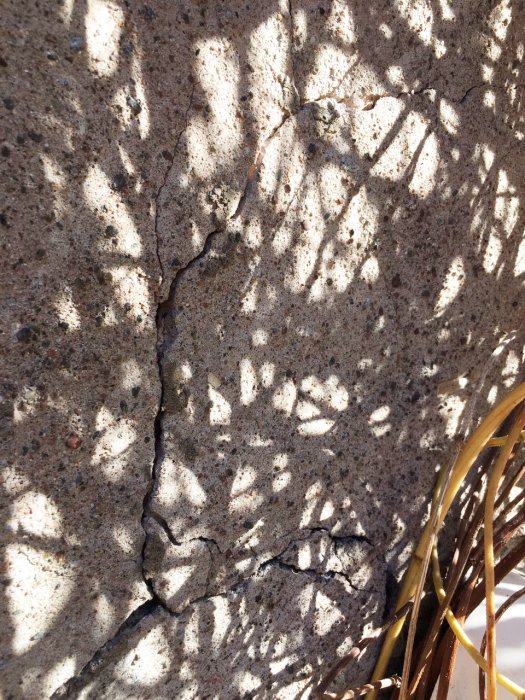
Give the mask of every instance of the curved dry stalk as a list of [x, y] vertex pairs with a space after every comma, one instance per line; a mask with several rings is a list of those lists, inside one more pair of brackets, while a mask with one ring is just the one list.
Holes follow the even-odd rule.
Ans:
[[[466, 633], [451, 609], [447, 607], [446, 612], [446, 618], [449, 625], [460, 643], [475, 662], [487, 673], [489, 667], [487, 661], [478, 651]], [[434, 548], [432, 560], [433, 560], [433, 576], [435, 589], [440, 603], [445, 599], [446, 595], [443, 585], [436, 548]], [[525, 693], [525, 689], [521, 687], [510, 679], [496, 670], [496, 679], [498, 683], [516, 697], [521, 700]]]
[[359, 656], [371, 643], [375, 641], [402, 617], [409, 613], [413, 606], [413, 602], [409, 601], [403, 608], [396, 613], [384, 624], [379, 628], [371, 633], [368, 637], [364, 638], [355, 646], [351, 649], [349, 653], [342, 657], [336, 665], [328, 672], [326, 676], [313, 691], [313, 696], [322, 698], [329, 686], [351, 661]]
[[494, 512], [497, 493], [501, 479], [516, 443], [520, 437], [525, 421], [525, 410], [522, 410], [516, 420], [499, 455], [489, 480], [485, 502], [484, 539], [486, 604], [487, 665], [488, 669], [487, 678], [487, 692], [488, 700], [495, 700], [497, 695], [496, 666], [496, 636], [495, 623], [496, 607], [495, 603], [494, 548]]
[[[442, 504], [435, 522], [429, 521], [423, 531], [421, 538], [405, 576], [404, 582], [398, 600], [398, 610], [408, 599], [412, 598], [419, 586], [420, 579], [426, 575], [425, 564], [428, 560], [434, 534], [441, 526], [467, 474], [481, 452], [507, 417], [525, 398], [525, 383], [522, 383], [497, 405], [481, 423], [464, 445], [453, 467], [453, 473], [443, 495]], [[383, 678], [395, 644], [403, 627], [405, 618], [401, 618], [398, 623], [389, 629], [373, 674], [372, 682]], [[371, 693], [368, 700], [373, 700], [375, 693]]]
[[401, 681], [400, 676], [394, 675], [392, 676], [372, 683], [368, 683], [355, 689], [344, 691], [339, 694], [324, 694], [320, 696], [320, 700], [352, 700], [372, 691], [378, 692], [393, 688], [399, 688]]
[[[500, 606], [495, 615], [495, 622], [497, 623], [505, 612], [518, 600], [525, 595], [525, 586], [516, 591]], [[485, 686], [484, 682], [485, 676], [480, 668], [479, 675], [479, 682], [480, 700], [484, 700], [485, 696]], [[486, 632], [483, 636], [480, 648], [481, 655], [485, 655], [486, 639]]]

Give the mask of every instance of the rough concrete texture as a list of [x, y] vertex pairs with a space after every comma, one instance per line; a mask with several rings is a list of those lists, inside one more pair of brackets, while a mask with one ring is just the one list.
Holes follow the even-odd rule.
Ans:
[[[420, 528], [435, 475], [471, 412], [475, 421], [521, 376], [523, 352], [521, 325], [525, 260], [523, 192], [523, 3], [517, 2], [336, 1], [194, 2], [67, 0], [55, 3], [4, 0], [0, 59], [1, 95], [3, 376], [1, 392], [2, 584], [1, 692], [5, 698], [290, 698], [309, 693], [311, 675], [325, 670], [391, 611], [400, 575]], [[347, 678], [365, 678], [372, 664], [373, 650]]]

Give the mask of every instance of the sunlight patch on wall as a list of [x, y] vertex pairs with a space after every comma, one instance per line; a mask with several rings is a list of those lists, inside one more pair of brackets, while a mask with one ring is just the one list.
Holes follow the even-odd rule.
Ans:
[[445, 425], [445, 432], [447, 437], [451, 439], [457, 434], [458, 428], [467, 402], [456, 395], [449, 395], [440, 403], [439, 412], [441, 417]]
[[252, 332], [252, 343], [253, 347], [258, 347], [266, 345], [268, 341], [268, 332], [263, 329], [258, 329]]
[[439, 101], [439, 110], [441, 123], [449, 134], [455, 135], [460, 125], [460, 121], [459, 114], [457, 110], [450, 101], [442, 97]]
[[231, 420], [231, 414], [232, 412], [231, 405], [217, 390], [210, 386], [208, 386], [208, 395], [211, 403], [209, 417], [210, 425], [229, 425]]
[[510, 183], [507, 173], [504, 169], [500, 169], [498, 176], [498, 180], [494, 214], [497, 220], [501, 221], [503, 229], [508, 238], [511, 236], [519, 220], [519, 214], [520, 200], [516, 193], [516, 187]]
[[38, 404], [41, 400], [41, 396], [40, 393], [36, 387], [26, 386], [21, 388], [13, 404], [13, 421], [15, 425], [23, 422], [26, 418], [35, 414], [37, 409]]
[[240, 363], [240, 401], [242, 405], [247, 406], [251, 404], [256, 399], [258, 387], [258, 383], [256, 373], [251, 361], [249, 358], [243, 358]]
[[483, 259], [483, 268], [487, 273], [492, 274], [495, 270], [503, 248], [501, 240], [493, 229], [490, 232]]
[[514, 266], [514, 273], [515, 277], [522, 276], [525, 272], [525, 237], [523, 237], [519, 245]]
[[70, 678], [75, 675], [76, 667], [76, 655], [70, 655], [72, 656], [67, 656], [56, 663], [45, 677], [43, 684], [43, 689], [46, 697], [51, 698], [54, 692], [64, 683]]
[[336, 624], [342, 624], [345, 620], [344, 616], [338, 608], [337, 604], [320, 591], [317, 591], [315, 598], [314, 628], [316, 634], [321, 637], [326, 636]]
[[45, 538], [56, 539], [60, 538], [63, 532], [60, 512], [50, 496], [34, 491], [28, 491], [16, 499], [10, 507], [10, 518], [7, 524], [7, 529], [14, 533], [20, 533]]
[[63, 0], [61, 4], [58, 7], [58, 11], [63, 21], [66, 28], [69, 28], [71, 21], [75, 3], [75, 0]]
[[168, 651], [170, 645], [162, 626], [159, 624], [151, 630], [115, 665], [114, 672], [115, 677], [121, 681], [124, 687], [135, 688], [152, 687], [160, 683], [170, 672], [172, 655]]
[[318, 436], [323, 435], [330, 431], [335, 424], [335, 420], [329, 419], [317, 419], [309, 421], [303, 423], [297, 427], [297, 432], [303, 436]]
[[207, 497], [206, 493], [200, 484], [198, 477], [189, 469], [180, 462], [177, 466], [177, 470], [175, 486], [177, 489], [181, 491], [190, 503], [197, 507], [203, 507], [207, 501]]
[[465, 274], [463, 260], [461, 256], [457, 256], [453, 260], [450, 266], [444, 281], [443, 286], [435, 306], [435, 318], [439, 318], [457, 297], [464, 285], [465, 281]]
[[275, 409], [283, 412], [288, 416], [290, 416], [294, 407], [297, 395], [297, 390], [293, 381], [290, 379], [284, 381], [274, 394], [272, 402]]
[[106, 477], [113, 482], [119, 481], [125, 474], [128, 463], [125, 457], [129, 449], [136, 441], [136, 431], [127, 423], [123, 421], [116, 421], [107, 408], [103, 407], [97, 412], [96, 423], [102, 426], [103, 435], [96, 441], [91, 461], [92, 465], [99, 466]]
[[15, 461], [13, 464], [2, 467], [0, 474], [0, 483], [6, 495], [12, 498], [16, 497], [20, 493], [22, 493], [31, 486], [31, 483], [23, 471]]
[[214, 621], [211, 643], [211, 648], [216, 651], [220, 650], [221, 646], [225, 639], [231, 624], [232, 619], [229, 608], [229, 602], [226, 597], [216, 596], [210, 600], [214, 607], [213, 613]]
[[292, 475], [289, 471], [285, 471], [276, 475], [273, 480], [272, 487], [273, 491], [277, 493], [283, 490], [290, 484]]
[[319, 518], [321, 522], [322, 522], [330, 518], [334, 515], [335, 509], [332, 500], [327, 500], [324, 504], [321, 511]]
[[247, 465], [243, 465], [238, 469], [233, 481], [230, 493], [230, 496], [233, 498], [241, 494], [253, 485], [257, 478], [257, 473], [254, 468]]
[[366, 282], [370, 284], [374, 284], [378, 280], [379, 276], [379, 264], [376, 256], [372, 255], [363, 263], [361, 270], [361, 278]]
[[121, 386], [126, 389], [131, 391], [134, 387], [141, 386], [142, 371], [136, 359], [130, 359], [122, 362], [120, 367], [122, 379]]
[[[284, 89], [287, 70], [288, 52], [292, 49], [289, 45], [289, 34], [283, 25], [283, 14], [278, 11], [268, 15], [250, 34], [247, 55], [248, 61], [258, 79], [249, 81], [249, 87], [253, 96], [251, 100], [252, 113], [256, 115], [264, 115], [264, 120], [256, 120], [259, 133], [258, 147], [262, 146], [261, 141], [268, 136], [268, 131], [273, 125], [277, 125], [282, 118], [281, 94]], [[271, 51], [272, 59], [271, 64], [268, 60], [268, 51]], [[278, 75], [283, 83], [275, 81]]]
[[[84, 194], [87, 204], [96, 215], [101, 218], [105, 225], [113, 225], [116, 231], [117, 251], [138, 258], [142, 253], [142, 244], [134, 222], [120, 196], [112, 189], [111, 184], [107, 176], [98, 164], [93, 164], [89, 168], [84, 184]], [[100, 207], [101, 202], [106, 202], [108, 211], [106, 211]]]
[[117, 4], [106, 0], [87, 0], [87, 11], [85, 15], [86, 45], [88, 52], [90, 69], [103, 77], [110, 77], [118, 67], [118, 53], [121, 30], [124, 20], [124, 14]]
[[142, 328], [142, 330], [154, 328], [155, 321], [154, 316], [151, 312], [150, 297], [150, 293], [147, 276], [140, 267], [119, 266], [119, 267], [110, 268], [110, 273], [112, 277], [114, 294], [116, 299], [120, 305], [127, 308], [135, 317], [140, 316], [141, 320], [140, 326], [136, 329]]
[[314, 100], [319, 98], [319, 85], [327, 86], [328, 91], [339, 84], [348, 69], [348, 53], [338, 48], [334, 43], [325, 45], [319, 45], [316, 50], [315, 55], [314, 65], [304, 87], [304, 96], [305, 100]]
[[[50, 183], [53, 199], [53, 210], [56, 218], [59, 219], [64, 215], [65, 207], [64, 200], [61, 194], [66, 184], [66, 176], [56, 161], [55, 161], [48, 155], [43, 152], [40, 156], [45, 179]], [[60, 130], [63, 131], [62, 125], [60, 125]]]
[[520, 360], [514, 350], [509, 350], [505, 363], [505, 365], [502, 370], [502, 377], [504, 377], [504, 382], [505, 387], [509, 388], [515, 383], [519, 373], [520, 367]]
[[[194, 65], [194, 69], [204, 92], [209, 109], [206, 132], [208, 140], [213, 133], [213, 143], [208, 144], [209, 151], [213, 151], [213, 158], [208, 161], [207, 176], [213, 171], [213, 163], [229, 164], [241, 144], [242, 138], [242, 132], [236, 115], [237, 111], [240, 70], [236, 50], [226, 39], [210, 38], [195, 42], [195, 49], [200, 49], [199, 59]], [[195, 147], [195, 142], [192, 138], [191, 143]], [[198, 136], [202, 139], [202, 133]]]
[[311, 419], [320, 415], [321, 411], [316, 405], [311, 402], [302, 400], [297, 402], [296, 414], [300, 420], [307, 420]]
[[399, 13], [405, 20], [408, 26], [416, 38], [418, 43], [421, 42], [426, 46], [432, 48], [437, 58], [441, 58], [446, 52], [446, 47], [443, 41], [436, 36], [434, 30], [434, 15], [431, 2], [428, 0], [397, 0], [396, 3]]
[[302, 380], [301, 385], [301, 390], [306, 393], [313, 399], [324, 403], [334, 410], [343, 411], [348, 407], [349, 394], [346, 388], [340, 383], [340, 379], [335, 375], [330, 375], [328, 379], [324, 382], [315, 376], [311, 375]]
[[395, 182], [401, 180], [412, 163], [417, 150], [425, 137], [427, 128], [427, 120], [417, 112], [411, 111], [407, 115], [398, 134], [370, 171], [370, 175]]
[[505, 41], [508, 32], [508, 28], [512, 25], [512, 5], [510, 0], [503, 0], [491, 11], [488, 23], [493, 31], [496, 38], [502, 43]]
[[250, 671], [243, 671], [235, 674], [235, 683], [239, 692], [243, 696], [249, 694], [253, 694], [261, 685], [261, 680]]
[[250, 286], [246, 292], [243, 296], [241, 300], [241, 310], [246, 316], [255, 312], [257, 308], [258, 294], [258, 282], [256, 279]]
[[441, 19], [448, 22], [455, 20], [456, 17], [452, 5], [454, 0], [438, 0], [438, 3], [440, 11]]
[[73, 300], [72, 289], [67, 285], [58, 295], [54, 305], [60, 322], [67, 323], [69, 329], [75, 330], [80, 328], [81, 324], [81, 318]]
[[135, 115], [138, 126], [140, 138], [143, 140], [148, 137], [150, 130], [150, 124], [149, 109], [145, 90], [145, 86], [141, 62], [142, 55], [139, 56], [134, 52], [132, 56], [131, 75], [134, 81], [135, 98], [140, 102], [141, 109], [139, 113]]
[[10, 582], [5, 591], [14, 632], [12, 639], [12, 649], [15, 655], [25, 654], [45, 636], [64, 607], [74, 587], [74, 576], [71, 569], [62, 558], [44, 549], [38, 550], [28, 545], [9, 544], [6, 549], [6, 567], [9, 572]]

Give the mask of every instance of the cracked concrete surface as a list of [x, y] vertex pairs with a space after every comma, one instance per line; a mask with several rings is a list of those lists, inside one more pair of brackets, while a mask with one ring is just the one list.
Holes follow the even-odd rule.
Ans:
[[[469, 411], [476, 419], [521, 376], [523, 352], [521, 327], [525, 246], [523, 239], [523, 7], [518, 3], [332, 2], [203, 3], [70, 0], [54, 5], [6, 2], [0, 58], [2, 187], [4, 368], [1, 391], [2, 589], [1, 691], [6, 698], [289, 698], [308, 695], [312, 680], [390, 613], [400, 576], [423, 519], [435, 474]], [[373, 649], [346, 678], [363, 680], [373, 664]]]

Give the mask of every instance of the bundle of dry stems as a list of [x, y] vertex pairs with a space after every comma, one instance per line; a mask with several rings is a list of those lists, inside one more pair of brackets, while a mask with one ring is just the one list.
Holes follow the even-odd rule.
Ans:
[[[525, 689], [497, 671], [496, 622], [525, 592], [525, 586], [517, 591], [497, 610], [495, 603], [495, 586], [525, 560], [525, 538], [519, 535], [525, 520], [525, 489], [518, 487], [525, 474], [525, 464], [521, 449], [525, 436], [525, 382], [497, 404], [464, 444], [458, 446], [451, 460], [440, 472], [435, 489], [429, 518], [405, 575], [393, 619], [355, 647], [328, 672], [313, 691], [314, 698], [346, 700], [364, 695], [371, 700], [386, 689], [395, 700], [430, 700], [437, 685], [436, 700], [446, 700], [459, 645], [463, 646], [479, 669], [479, 698], [496, 699], [498, 684], [518, 698], [525, 700]], [[371, 680], [365, 685], [340, 692], [328, 692], [334, 680], [351, 663], [355, 663], [370, 644], [384, 635], [383, 645]], [[464, 630], [465, 620], [486, 599], [486, 630], [480, 650], [474, 646]], [[445, 562], [439, 559], [438, 536], [448, 513], [456, 514], [461, 513], [452, 552]], [[404, 643], [402, 671], [400, 675], [387, 676], [394, 648]], [[435, 595], [436, 603], [430, 623], [420, 615], [422, 599], [429, 594]], [[408, 634], [403, 633], [408, 622]]]

